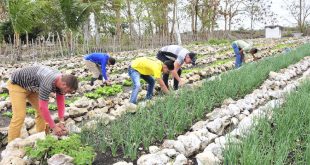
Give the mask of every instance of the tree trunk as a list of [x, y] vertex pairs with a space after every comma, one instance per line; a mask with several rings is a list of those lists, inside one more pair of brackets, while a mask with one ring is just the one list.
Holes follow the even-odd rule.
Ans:
[[116, 0], [118, 1], [113, 1], [113, 8], [115, 13], [116, 25], [116, 32], [117, 40], [120, 44], [121, 36], [121, 15], [120, 10], [121, 6], [120, 1]]
[[127, 9], [129, 24], [129, 29], [130, 37], [138, 35], [137, 34], [137, 33], [135, 29], [133, 24], [133, 20], [131, 12], [131, 5], [130, 0], [126, 0], [127, 5]]
[[194, 25], [195, 28], [194, 33], [195, 37], [195, 41], [197, 41], [197, 32], [198, 18], [198, 0], [196, 0], [195, 3], [195, 27]]
[[83, 52], [86, 53], [86, 52], [88, 53], [87, 49], [88, 51], [89, 37], [89, 20], [87, 19], [88, 20], [84, 22], [83, 27], [83, 39], [84, 37], [83, 42]]
[[170, 42], [174, 41], [173, 40], [173, 35], [175, 27], [176, 15], [176, 11], [177, 7], [176, 0], [174, 0], [173, 15], [172, 26], [170, 34]]
[[299, 11], [300, 9], [299, 16], [299, 24], [300, 32], [303, 33], [302, 20], [302, 0], [299, 0]]
[[20, 47], [20, 33], [19, 32], [15, 32], [14, 35], [14, 49], [16, 49], [16, 60], [19, 61], [21, 60]]

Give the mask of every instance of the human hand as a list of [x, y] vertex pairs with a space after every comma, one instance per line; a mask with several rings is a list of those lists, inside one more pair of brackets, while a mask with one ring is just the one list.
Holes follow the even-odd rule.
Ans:
[[53, 130], [53, 134], [57, 136], [62, 136], [64, 133], [62, 128], [60, 127], [62, 126], [57, 125], [51, 130]]
[[180, 86], [184, 86], [185, 85], [185, 81], [184, 80], [180, 78], [179, 85]]
[[64, 123], [62, 122], [57, 124], [56, 125], [54, 129], [53, 128], [53, 133], [58, 136], [61, 136], [69, 134], [68, 133], [68, 132], [67, 128], [66, 128]]

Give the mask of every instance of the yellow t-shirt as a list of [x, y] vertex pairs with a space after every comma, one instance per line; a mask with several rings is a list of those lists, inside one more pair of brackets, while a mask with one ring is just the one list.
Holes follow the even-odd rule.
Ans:
[[161, 78], [162, 70], [163, 63], [159, 60], [155, 58], [149, 57], [141, 57], [132, 61], [131, 66], [133, 69], [137, 70], [140, 74], [145, 75], [149, 75], [154, 77], [155, 78]]

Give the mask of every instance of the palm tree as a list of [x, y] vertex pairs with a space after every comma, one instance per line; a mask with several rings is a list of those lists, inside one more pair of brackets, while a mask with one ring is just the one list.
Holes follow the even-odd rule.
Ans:
[[[27, 33], [29, 31], [35, 26], [42, 21], [41, 19], [43, 15], [44, 11], [44, 5], [48, 1], [43, 1], [23, 0], [5, 0], [7, 1], [2, 1], [2, 4], [4, 4], [7, 12], [8, 14], [8, 18], [10, 21], [12, 25], [14, 32], [14, 45], [17, 50], [19, 50], [20, 46], [20, 33], [25, 32]], [[21, 59], [20, 58], [18, 51], [17, 52], [17, 60]]]

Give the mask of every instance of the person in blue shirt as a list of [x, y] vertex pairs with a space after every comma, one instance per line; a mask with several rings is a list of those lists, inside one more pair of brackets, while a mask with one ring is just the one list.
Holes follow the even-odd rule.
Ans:
[[92, 53], [90, 54], [89, 54], [84, 57], [85, 63], [88, 68], [92, 74], [91, 85], [93, 85], [95, 80], [97, 80], [98, 79], [103, 81], [103, 83], [109, 84], [111, 83], [107, 76], [106, 66], [109, 65], [114, 65], [115, 63], [115, 59], [107, 54], [103, 53]]

